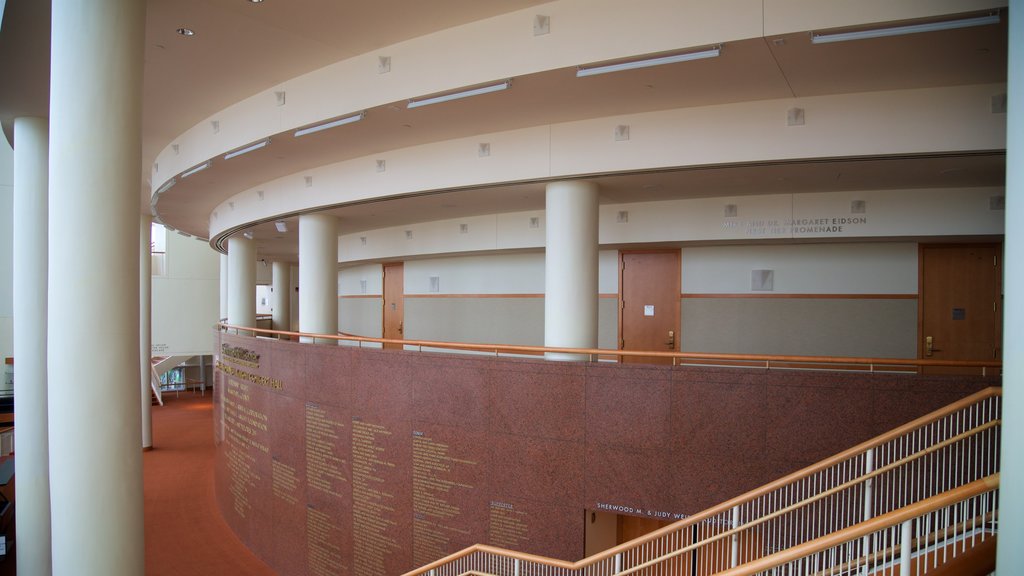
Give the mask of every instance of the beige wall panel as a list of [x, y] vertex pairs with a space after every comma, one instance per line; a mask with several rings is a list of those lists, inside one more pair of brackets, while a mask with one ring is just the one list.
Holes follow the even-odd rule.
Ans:
[[340, 298], [338, 305], [338, 321], [339, 331], [352, 335], [380, 338], [383, 333], [383, 323], [382, 300], [378, 298]]
[[543, 334], [544, 300], [540, 298], [405, 298], [405, 332], [407, 339], [543, 346]]
[[[367, 294], [372, 295], [378, 295], [383, 294], [383, 273], [381, 264], [375, 263], [348, 267], [338, 271], [338, 294], [343, 296]], [[364, 280], [366, 284], [365, 292], [361, 287]]]
[[835, 299], [683, 298], [682, 303], [681, 349], [685, 352], [705, 352], [786, 355], [811, 355], [910, 358], [916, 357], [917, 299]]
[[600, 298], [598, 301], [598, 348], [610, 350], [617, 349], [618, 331], [618, 302], [617, 298]]
[[774, 270], [774, 292], [785, 294], [916, 294], [918, 290], [918, 248], [915, 242], [901, 243], [764, 245], [689, 247], [682, 248], [681, 271], [682, 292], [686, 294], [740, 294], [752, 292], [752, 270]]

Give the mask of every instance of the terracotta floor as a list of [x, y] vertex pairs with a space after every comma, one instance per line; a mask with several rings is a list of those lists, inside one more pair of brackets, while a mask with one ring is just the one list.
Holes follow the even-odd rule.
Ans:
[[154, 450], [144, 453], [146, 576], [200, 576], [215, 575], [248, 576], [273, 576], [274, 572], [243, 545], [223, 521], [214, 499], [213, 480], [213, 443], [211, 394], [183, 393], [179, 397], [167, 396], [165, 406], [154, 406], [152, 410]]

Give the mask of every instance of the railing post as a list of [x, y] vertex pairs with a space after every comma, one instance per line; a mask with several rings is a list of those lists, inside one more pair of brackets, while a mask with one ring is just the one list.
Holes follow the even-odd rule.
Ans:
[[613, 574], [619, 573], [622, 569], [621, 552], [616, 554], [614, 558], [614, 567]]
[[[869, 478], [865, 481], [863, 511], [863, 521], [870, 519], [873, 515], [873, 488], [874, 478]], [[864, 474], [869, 476], [874, 470], [874, 449], [872, 448], [865, 451], [865, 463]]]
[[[868, 478], [864, 484], [863, 516], [862, 521], [868, 521], [873, 515], [873, 488], [874, 478]], [[871, 474], [874, 470], [874, 448], [869, 448], [865, 453], [864, 475]], [[870, 546], [871, 540], [869, 535], [862, 538], [862, 548], [861, 553], [866, 559], [870, 554]], [[864, 570], [867, 571], [867, 563]]]
[[912, 524], [913, 520], [908, 520], [902, 523], [901, 528], [900, 561], [900, 575], [911, 575], [912, 544]]
[[[731, 535], [731, 545], [730, 568], [735, 567], [739, 564], [739, 534], [738, 532]], [[739, 525], [739, 506], [735, 506], [732, 508], [731, 525], [730, 529], [736, 529]]]
[[513, 563], [513, 576], [520, 576], [520, 559], [516, 558]]

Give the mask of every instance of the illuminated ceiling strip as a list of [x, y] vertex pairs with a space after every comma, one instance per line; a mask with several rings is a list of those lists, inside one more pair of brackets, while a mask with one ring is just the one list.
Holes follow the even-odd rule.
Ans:
[[615, 72], [649, 67], [695, 60], [710, 58], [719, 56], [721, 52], [721, 46], [706, 50], [660, 57], [598, 66], [582, 66], [577, 69], [576, 76], [583, 77]]
[[998, 24], [1001, 20], [999, 14], [955, 20], [933, 22], [903, 26], [829, 34], [812, 34], [812, 43], [818, 44], [863, 39], [885, 37], [927, 32], [956, 29], [994, 24]]
[[224, 159], [226, 160], [266, 147], [270, 143], [270, 139], [265, 139], [240, 149], [225, 154]]
[[468, 97], [506, 90], [511, 86], [511, 79], [497, 84], [482, 87], [438, 96], [408, 101], [407, 108], [411, 109], [423, 106], [445, 102]]
[[181, 174], [181, 178], [185, 178], [206, 169], [210, 167], [211, 163], [210, 161], [207, 161], [197, 166], [196, 166]]
[[157, 189], [156, 193], [157, 195], [161, 194], [165, 192], [174, 186], [177, 182], [174, 177], [166, 182], [159, 188]]
[[294, 134], [294, 137], [299, 137], [318, 132], [339, 126], [356, 122], [362, 120], [364, 117], [365, 112], [361, 112], [355, 115], [342, 118], [317, 125], [297, 130]]

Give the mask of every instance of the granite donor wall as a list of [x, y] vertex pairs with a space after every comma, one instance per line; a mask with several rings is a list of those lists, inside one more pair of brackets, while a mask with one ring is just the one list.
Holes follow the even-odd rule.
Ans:
[[225, 521], [251, 549], [282, 575], [394, 576], [478, 542], [569, 560], [583, 556], [585, 508], [672, 520], [693, 513], [818, 460], [986, 386], [998, 385], [998, 378], [948, 377], [567, 363], [300, 344], [220, 334], [215, 388], [216, 493]]

